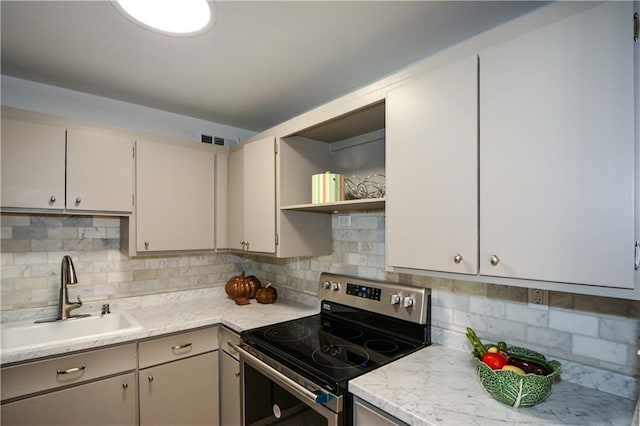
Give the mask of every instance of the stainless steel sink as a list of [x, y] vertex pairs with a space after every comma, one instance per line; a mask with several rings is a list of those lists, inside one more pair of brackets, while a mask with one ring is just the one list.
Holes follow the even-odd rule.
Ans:
[[128, 314], [122, 313], [113, 313], [105, 315], [84, 317], [52, 322], [35, 323], [30, 321], [3, 324], [1, 330], [1, 348], [5, 349], [62, 342], [87, 338], [101, 338], [142, 329], [140, 324]]

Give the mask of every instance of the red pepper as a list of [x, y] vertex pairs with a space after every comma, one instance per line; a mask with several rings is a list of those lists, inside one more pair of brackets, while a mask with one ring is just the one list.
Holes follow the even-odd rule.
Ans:
[[491, 368], [494, 370], [502, 369], [503, 366], [507, 364], [507, 358], [499, 352], [491, 353], [492, 352], [487, 352], [481, 356], [481, 360]]

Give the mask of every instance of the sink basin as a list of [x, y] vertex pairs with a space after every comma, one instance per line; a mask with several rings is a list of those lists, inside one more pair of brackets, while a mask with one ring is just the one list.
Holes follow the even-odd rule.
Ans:
[[1, 331], [1, 349], [6, 349], [36, 345], [44, 345], [59, 342], [68, 342], [72, 339], [101, 338], [142, 329], [140, 325], [129, 315], [123, 313], [113, 313], [105, 315], [98, 315], [81, 318], [74, 318], [62, 321], [39, 323], [28, 321], [3, 324]]

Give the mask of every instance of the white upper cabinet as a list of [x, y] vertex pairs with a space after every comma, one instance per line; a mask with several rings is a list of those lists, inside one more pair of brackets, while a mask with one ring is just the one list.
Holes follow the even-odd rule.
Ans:
[[65, 209], [65, 128], [61, 127], [3, 118], [1, 125], [2, 136], [1, 141], [1, 201], [4, 208]]
[[387, 181], [386, 208], [386, 263], [390, 266], [472, 274], [478, 273], [478, 236], [477, 161], [478, 155], [477, 132], [478, 125], [477, 100], [477, 57], [473, 56], [432, 72], [389, 93], [386, 102], [386, 159]]
[[215, 248], [215, 154], [210, 146], [186, 142], [176, 143], [138, 140], [136, 144], [136, 188], [135, 245], [137, 253], [164, 251], [199, 250], [211, 250]]
[[115, 136], [91, 130], [69, 129], [67, 135], [67, 209], [72, 210], [116, 211], [131, 212], [133, 205], [133, 139], [119, 136]]
[[640, 292], [634, 285], [635, 195], [637, 181], [635, 127], [638, 119], [634, 104], [635, 83], [634, 44], [631, 30], [633, 11], [631, 2], [605, 2], [479, 52], [479, 67], [475, 58], [463, 59], [422, 76], [387, 94], [387, 191], [386, 261], [389, 271], [422, 271], [426, 274], [513, 285], [638, 299]]
[[634, 44], [631, 31], [633, 4], [629, 2], [607, 2], [593, 8], [484, 51], [480, 53], [480, 273], [486, 275], [626, 288], [634, 288]]
[[118, 213], [131, 213], [133, 205], [133, 139], [99, 130], [70, 128], [42, 123], [3, 118], [2, 123], [2, 207], [13, 209], [48, 209]]
[[229, 231], [229, 247], [235, 249], [254, 252], [275, 253], [276, 249], [275, 165], [275, 137], [267, 137], [262, 139], [244, 144], [229, 154], [229, 209], [228, 213]]

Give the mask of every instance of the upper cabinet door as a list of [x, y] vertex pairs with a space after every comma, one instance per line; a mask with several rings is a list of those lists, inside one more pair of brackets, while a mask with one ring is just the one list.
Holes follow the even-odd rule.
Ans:
[[133, 205], [133, 139], [87, 130], [70, 129], [67, 133], [67, 210], [87, 210], [125, 212], [131, 212]]
[[480, 222], [480, 273], [487, 275], [626, 288], [633, 288], [634, 188], [634, 48], [631, 28], [633, 12], [633, 2], [606, 2], [590, 9], [487, 50], [480, 53]]
[[215, 248], [215, 153], [208, 148], [186, 143], [163, 143], [138, 140], [136, 146], [136, 247], [138, 252], [190, 250], [209, 250]]
[[257, 141], [245, 144], [243, 148], [244, 152], [243, 170], [244, 182], [243, 190], [244, 198], [243, 204], [244, 218], [244, 230], [245, 240], [248, 244], [246, 250], [253, 252], [275, 253], [276, 249], [275, 239], [276, 229], [275, 206], [275, 140], [272, 136]]
[[473, 56], [432, 72], [389, 93], [386, 102], [386, 263], [390, 266], [472, 274], [478, 273], [478, 180], [477, 163], [478, 147], [477, 136], [478, 122], [477, 57]]
[[2, 207], [11, 208], [29, 208], [64, 209], [65, 205], [65, 128], [3, 118], [1, 125], [1, 199]]
[[243, 192], [244, 188], [244, 148], [243, 147], [230, 152], [228, 162], [228, 179], [229, 183], [228, 198], [228, 244], [229, 248], [240, 250], [244, 250], [244, 196]]

